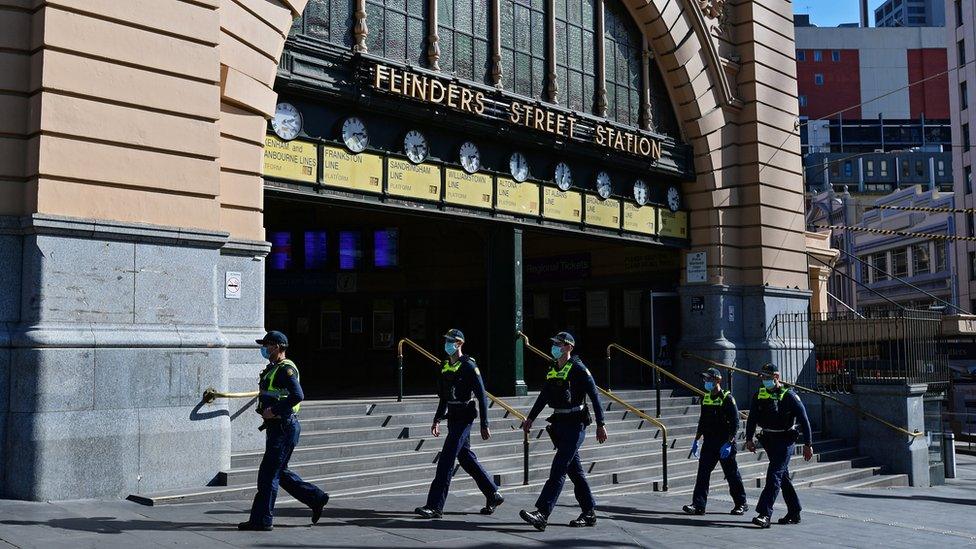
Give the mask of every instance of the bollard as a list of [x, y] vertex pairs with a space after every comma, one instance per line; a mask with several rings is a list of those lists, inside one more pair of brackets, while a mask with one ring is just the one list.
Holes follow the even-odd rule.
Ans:
[[954, 444], [954, 433], [950, 431], [943, 433], [943, 453], [945, 472], [945, 478], [949, 479], [956, 478], [956, 458]]

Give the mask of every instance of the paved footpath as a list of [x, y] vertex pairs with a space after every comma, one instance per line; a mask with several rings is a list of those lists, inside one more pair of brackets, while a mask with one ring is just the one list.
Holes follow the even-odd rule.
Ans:
[[[216, 547], [297, 548], [416, 547], [428, 545], [448, 547], [568, 547], [591, 548], [618, 547], [802, 547], [821, 546], [907, 548], [976, 546], [976, 458], [960, 456], [959, 478], [942, 487], [928, 489], [898, 488], [866, 490], [815, 489], [800, 490], [804, 522], [795, 526], [777, 526], [765, 531], [750, 525], [751, 512], [744, 517], [726, 515], [732, 503], [721, 484], [716, 488], [706, 516], [685, 516], [679, 508], [691, 498], [687, 495], [644, 494], [601, 498], [598, 505], [599, 524], [596, 528], [572, 529], [565, 524], [578, 514], [569, 482], [546, 532], [537, 532], [517, 518], [518, 509], [532, 506], [533, 495], [513, 495], [491, 518], [476, 514], [483, 503], [481, 496], [450, 497], [445, 518], [428, 522], [414, 517], [411, 509], [423, 503], [421, 496], [391, 496], [334, 500], [317, 526], [310, 526], [308, 509], [291, 502], [281, 506], [273, 533], [238, 532], [235, 524], [246, 518], [248, 502], [227, 502], [156, 507], [147, 507], [124, 501], [86, 501], [35, 503], [0, 500], [0, 549], [11, 547], [69, 548], [102, 547]], [[749, 504], [755, 503], [759, 492], [750, 489]], [[781, 501], [773, 518], [783, 515]]]

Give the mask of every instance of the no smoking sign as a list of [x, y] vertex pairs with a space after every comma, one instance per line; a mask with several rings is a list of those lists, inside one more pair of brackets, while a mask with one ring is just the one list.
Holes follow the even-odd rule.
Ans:
[[242, 276], [240, 272], [225, 272], [225, 298], [230, 299], [241, 299], [242, 281]]

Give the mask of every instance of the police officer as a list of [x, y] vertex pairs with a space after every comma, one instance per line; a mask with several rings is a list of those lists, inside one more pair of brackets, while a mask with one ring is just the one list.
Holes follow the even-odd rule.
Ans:
[[[684, 512], [688, 514], [702, 515], [705, 511], [711, 473], [717, 462], [721, 464], [735, 506], [729, 514], [742, 516], [748, 509], [745, 491], [735, 458], [736, 450], [735, 440], [739, 426], [738, 410], [734, 398], [729, 391], [723, 391], [721, 386], [722, 378], [721, 372], [715, 368], [710, 368], [701, 374], [706, 393], [702, 399], [700, 417], [691, 453], [700, 458], [692, 504], [683, 507]], [[699, 451], [699, 441], [704, 435], [704, 442]]]
[[304, 481], [295, 473], [286, 468], [301, 432], [297, 414], [304, 396], [299, 380], [299, 371], [295, 364], [286, 358], [287, 337], [279, 331], [272, 331], [256, 342], [261, 345], [262, 356], [270, 362], [259, 376], [259, 393], [257, 410], [263, 418], [266, 431], [266, 450], [258, 471], [257, 490], [252, 506], [249, 520], [238, 524], [239, 530], [268, 531], [273, 530], [274, 507], [279, 485], [294, 498], [311, 508], [312, 512], [311, 521], [317, 523], [330, 497], [316, 486]]
[[463, 355], [464, 335], [459, 329], [451, 329], [444, 335], [445, 343], [444, 348], [447, 358], [443, 365], [439, 382], [439, 403], [430, 429], [434, 438], [440, 435], [439, 423], [446, 416], [448, 420], [448, 433], [441, 453], [438, 459], [435, 477], [430, 487], [426, 505], [415, 509], [416, 513], [424, 518], [440, 518], [448, 492], [456, 461], [460, 462], [461, 467], [472, 477], [486, 498], [486, 506], [480, 510], [482, 514], [490, 515], [504, 500], [493, 481], [478, 461], [470, 446], [470, 431], [480, 408], [480, 427], [482, 439], [487, 440], [491, 437], [487, 417], [487, 399], [480, 372], [473, 358]]
[[770, 528], [773, 505], [781, 488], [788, 513], [777, 521], [782, 525], [800, 523], [801, 506], [790, 478], [788, 467], [797, 440], [802, 439], [804, 443], [803, 452], [804, 460], [809, 461], [813, 455], [811, 426], [804, 406], [797, 394], [780, 383], [779, 367], [768, 362], [760, 370], [761, 387], [752, 401], [746, 429], [746, 447], [751, 453], [757, 450], [753, 438], [757, 425], [763, 429], [758, 437], [769, 458], [765, 485], [757, 505], [757, 515], [752, 522], [762, 528]]
[[605, 425], [603, 411], [592, 376], [581, 360], [572, 354], [576, 340], [567, 332], [561, 332], [552, 338], [551, 354], [555, 360], [548, 373], [546, 382], [522, 427], [528, 434], [535, 419], [547, 404], [553, 409], [553, 413], [547, 420], [550, 424], [547, 428], [556, 446], [556, 452], [551, 467], [550, 474], [535, 505], [536, 511], [520, 510], [520, 517], [540, 531], [545, 530], [551, 513], [562, 489], [567, 475], [573, 483], [576, 498], [583, 510], [578, 518], [570, 522], [571, 527], [596, 526], [595, 501], [585, 476], [578, 450], [584, 441], [586, 428], [591, 421], [589, 410], [584, 401], [588, 395], [593, 405], [597, 424], [597, 441], [602, 444], [608, 437]]

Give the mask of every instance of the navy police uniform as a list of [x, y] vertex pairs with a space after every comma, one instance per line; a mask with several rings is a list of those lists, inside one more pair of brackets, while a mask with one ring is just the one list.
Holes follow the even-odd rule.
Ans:
[[[692, 504], [693, 508], [699, 512], [705, 510], [711, 474], [717, 463], [720, 463], [729, 487], [730, 494], [737, 509], [746, 505], [746, 494], [736, 460], [736, 445], [735, 440], [739, 425], [738, 409], [734, 398], [729, 391], [713, 392], [706, 393], [702, 400], [700, 417], [695, 438], [704, 437], [704, 441], [700, 452], [699, 463]], [[720, 459], [720, 450], [727, 443], [731, 443], [731, 453], [726, 459]]]
[[[763, 429], [758, 438], [767, 454], [769, 461], [765, 484], [756, 509], [758, 515], [767, 519], [771, 516], [774, 503], [781, 489], [787, 508], [787, 517], [798, 517], [801, 510], [801, 505], [791, 481], [788, 466], [797, 441], [802, 439], [805, 445], [812, 445], [812, 430], [804, 405], [795, 392], [783, 386], [767, 390], [763, 386], [753, 398], [747, 423], [746, 434], [747, 440], [752, 440], [757, 426]], [[766, 365], [763, 369], [764, 374], [778, 373], [778, 368], [772, 365]]]
[[529, 421], [534, 421], [547, 404], [554, 412], [547, 420], [550, 424], [547, 428], [553, 439], [556, 449], [549, 476], [535, 505], [539, 513], [546, 518], [550, 515], [564, 485], [567, 474], [573, 483], [575, 496], [584, 514], [592, 515], [595, 508], [595, 501], [586, 478], [578, 451], [585, 438], [586, 427], [591, 421], [588, 407], [584, 402], [587, 395], [592, 403], [597, 426], [604, 425], [604, 414], [592, 375], [578, 357], [573, 356], [558, 371], [555, 364], [548, 372], [546, 383], [528, 415]]
[[[429, 489], [426, 507], [435, 516], [439, 516], [443, 509], [448, 493], [456, 461], [474, 479], [478, 487], [489, 502], [483, 513], [490, 514], [501, 498], [497, 494], [497, 487], [480, 463], [470, 446], [470, 433], [474, 419], [480, 417], [480, 428], [488, 429], [487, 409], [487, 396], [480, 372], [473, 358], [462, 355], [453, 363], [450, 358], [443, 364], [438, 385], [439, 402], [434, 418], [435, 424], [446, 417], [448, 421], [448, 431], [437, 465], [435, 477]], [[463, 334], [458, 330], [452, 330], [444, 337], [450, 341], [463, 341]]]
[[[317, 521], [317, 516], [328, 499], [328, 495], [314, 485], [304, 481], [287, 467], [293, 451], [298, 442], [301, 430], [297, 415], [304, 396], [300, 383], [299, 370], [292, 361], [286, 359], [276, 363], [269, 363], [260, 375], [259, 382], [258, 413], [271, 409], [278, 418], [265, 420], [264, 427], [266, 431], [266, 449], [258, 472], [257, 491], [252, 506], [248, 523], [242, 523], [258, 529], [269, 529], [273, 521], [275, 502], [279, 486], [297, 500], [313, 509], [313, 522]], [[287, 338], [279, 332], [271, 332], [262, 340], [257, 340], [259, 344], [270, 343], [287, 345]]]

